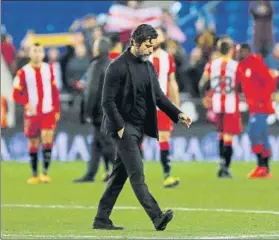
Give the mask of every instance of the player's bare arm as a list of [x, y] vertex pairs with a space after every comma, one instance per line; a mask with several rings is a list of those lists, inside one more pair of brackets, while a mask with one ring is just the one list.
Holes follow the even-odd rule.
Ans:
[[205, 89], [208, 84], [209, 84], [209, 80], [210, 80], [209, 76], [207, 72], [204, 72], [201, 78], [199, 83], [199, 87], [200, 93], [204, 93], [200, 95], [204, 95]]
[[179, 94], [179, 90], [177, 82], [175, 77], [175, 73], [171, 73], [169, 76], [169, 95], [172, 102], [178, 107], [179, 107], [180, 103]]
[[202, 98], [202, 102], [204, 107], [206, 108], [210, 108], [209, 107], [211, 103], [211, 97], [207, 94], [206, 93], [206, 92], [209, 87], [210, 80], [209, 76], [207, 72], [203, 72], [205, 73], [203, 74], [199, 83], [199, 91]]
[[[175, 73], [171, 73], [169, 77], [169, 88], [170, 98], [174, 104], [178, 107], [179, 107], [180, 103], [179, 94], [179, 90], [177, 82], [175, 77]], [[185, 114], [184, 113], [180, 113], [182, 114], [179, 114], [179, 122], [183, 123], [184, 124], [189, 128], [192, 123], [192, 119]]]
[[[189, 117], [173, 104], [166, 96], [163, 92], [160, 86], [158, 81], [157, 80], [152, 83], [154, 83], [154, 87], [156, 99], [156, 105], [164, 112], [175, 122], [179, 122], [186, 125], [189, 128], [192, 122], [191, 118]], [[153, 66], [152, 64], [152, 68], [155, 73], [155, 70]]]
[[36, 109], [32, 104], [28, 102], [28, 98], [26, 92], [27, 91], [25, 85], [24, 74], [22, 70], [20, 69], [17, 73], [14, 80], [13, 85], [13, 99], [19, 104], [24, 105], [25, 110], [30, 113], [32, 114], [36, 114]]

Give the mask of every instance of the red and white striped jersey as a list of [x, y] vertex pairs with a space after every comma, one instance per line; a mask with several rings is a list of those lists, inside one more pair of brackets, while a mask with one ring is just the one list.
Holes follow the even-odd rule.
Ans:
[[160, 84], [160, 86], [165, 95], [169, 96], [168, 95], [169, 79], [169, 77], [171, 73], [175, 73], [175, 62], [173, 57], [168, 53], [164, 50], [161, 49], [159, 58], [155, 56], [152, 54], [149, 59], [153, 64], [158, 75], [158, 79]]
[[44, 63], [39, 67], [35, 67], [28, 63], [18, 71], [14, 80], [13, 99], [18, 103], [24, 105], [28, 103], [37, 108], [35, 113], [28, 112], [25, 108], [25, 116], [31, 116], [38, 115], [44, 113], [48, 113], [53, 111], [58, 112], [60, 111], [60, 107], [59, 94], [56, 84], [54, 76], [53, 71], [49, 64]]
[[212, 108], [215, 113], [234, 113], [239, 111], [239, 98], [237, 90], [239, 84], [241, 80], [242, 72], [240, 68], [238, 63], [234, 60], [221, 57], [208, 62], [205, 68], [205, 73], [209, 77], [210, 81], [211, 88], [213, 92], [212, 101]]

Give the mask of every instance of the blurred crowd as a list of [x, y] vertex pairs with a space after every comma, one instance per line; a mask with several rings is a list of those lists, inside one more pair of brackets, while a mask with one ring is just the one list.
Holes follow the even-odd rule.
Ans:
[[[113, 46], [110, 53], [110, 58], [113, 59], [124, 51], [128, 45], [130, 32], [106, 32], [104, 26], [104, 22], [98, 20], [99, 16], [89, 14], [80, 19], [74, 20], [69, 29], [69, 33], [77, 33], [72, 45], [69, 45], [63, 48], [48, 47], [45, 61], [52, 64], [55, 72], [58, 87], [61, 93], [66, 93], [72, 96], [70, 103], [72, 103], [77, 95], [81, 94], [86, 85], [86, 79], [85, 72], [93, 59], [92, 52], [93, 42], [102, 36], [108, 36], [111, 40]], [[198, 84], [205, 66], [209, 59], [217, 57], [218, 53], [214, 50], [218, 39], [225, 36], [217, 36], [215, 26], [212, 24], [208, 25], [203, 18], [199, 18], [196, 22], [196, 29], [197, 35], [195, 40], [196, 46], [191, 52], [187, 53], [179, 41], [173, 39], [169, 36], [164, 45], [165, 49], [174, 56], [176, 64], [176, 76], [180, 92], [186, 93], [190, 98], [199, 98]], [[259, 1], [259, 3], [255, 2], [250, 6], [250, 10], [255, 22], [255, 31], [254, 42], [258, 52], [264, 56], [268, 65], [274, 72], [278, 74], [279, 66], [279, 43], [273, 43], [271, 20], [273, 12], [270, 4], [265, 3], [269, 1]], [[18, 69], [25, 65], [29, 61], [28, 54], [30, 44], [29, 37], [36, 33], [32, 30], [28, 30], [26, 37], [22, 40], [20, 48], [17, 51], [14, 46], [12, 37], [7, 31], [2, 25], [1, 34], [1, 52], [6, 63], [13, 76]], [[118, 3], [134, 9], [141, 8], [143, 1], [116, 1]], [[164, 15], [175, 20], [175, 17], [167, 9], [163, 9]], [[237, 60], [237, 43], [236, 45], [235, 57]], [[265, 30], [264, 34], [258, 34]]]

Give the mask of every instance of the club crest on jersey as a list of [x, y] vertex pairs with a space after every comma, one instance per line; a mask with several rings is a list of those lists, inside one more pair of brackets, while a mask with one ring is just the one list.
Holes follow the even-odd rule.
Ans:
[[251, 75], [251, 69], [249, 67], [247, 70], [246, 68], [245, 75], [246, 77], [250, 77]]

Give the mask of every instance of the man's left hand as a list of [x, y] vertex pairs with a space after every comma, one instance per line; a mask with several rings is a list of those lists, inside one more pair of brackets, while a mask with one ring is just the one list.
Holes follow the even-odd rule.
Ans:
[[184, 124], [185, 125], [189, 128], [192, 123], [192, 119], [189, 117], [185, 115], [187, 114], [181, 113], [180, 113], [178, 117], [179, 118], [179, 122]]

